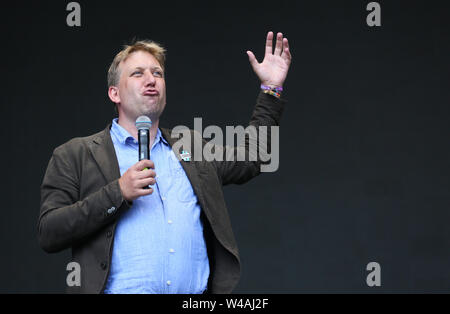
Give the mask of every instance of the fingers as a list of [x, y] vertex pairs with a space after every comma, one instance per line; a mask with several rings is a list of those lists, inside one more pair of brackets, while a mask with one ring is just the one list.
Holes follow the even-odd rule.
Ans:
[[131, 175], [132, 179], [136, 180], [140, 180], [152, 177], [156, 177], [156, 172], [152, 169], [154, 169], [154, 162], [150, 160], [141, 160], [130, 168], [132, 173]]
[[156, 177], [156, 173], [154, 170], [150, 169], [145, 169], [140, 171], [139, 171], [132, 175], [136, 180], [140, 180], [150, 178], [154, 178]]
[[[136, 184], [137, 185], [136, 190], [137, 197], [148, 195], [152, 194], [154, 190], [152, 187], [149, 186], [156, 184], [156, 179], [153, 177], [149, 177], [151, 178], [147, 178], [140, 180], [138, 180]], [[149, 170], [144, 170], [147, 171]], [[147, 187], [149, 188], [144, 188]]]
[[284, 59], [290, 63], [292, 56], [290, 52], [288, 40], [289, 39], [285, 38], [283, 40], [283, 47], [284, 47], [283, 51], [281, 55]]
[[283, 34], [281, 32], [277, 33], [276, 38], [275, 49], [273, 52], [273, 41], [274, 33], [272, 32], [268, 32], [266, 42], [266, 47], [265, 51], [266, 55], [268, 54], [272, 54], [276, 56], [280, 56], [286, 53], [286, 57], [290, 57], [290, 53], [286, 52], [286, 47], [289, 48], [287, 40], [287, 38], [283, 38]]
[[273, 38], [273, 32], [268, 32], [266, 40], [266, 45], [265, 54], [272, 54], [273, 50], [272, 46]]
[[274, 55], [276, 56], [280, 56], [283, 51], [283, 34], [281, 33], [279, 33], [277, 34], [276, 43]]
[[152, 194], [154, 190], [151, 188], [147, 188], [149, 189], [141, 189], [137, 191], [137, 197], [145, 196], [148, 195]]
[[151, 178], [146, 178], [142, 179], [137, 182], [138, 187], [143, 188], [146, 186], [153, 185], [156, 183], [156, 179], [153, 177], [149, 177]]
[[135, 170], [140, 171], [144, 170], [145, 168], [150, 169], [154, 169], [154, 165], [153, 161], [144, 159], [140, 161], [134, 165], [133, 166]]

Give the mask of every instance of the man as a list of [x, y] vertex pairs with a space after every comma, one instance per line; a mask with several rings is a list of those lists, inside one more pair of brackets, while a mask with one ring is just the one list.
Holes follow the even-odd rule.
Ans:
[[[55, 149], [41, 186], [41, 208], [38, 225], [40, 246], [47, 252], [56, 252], [71, 247], [73, 258], [81, 267], [81, 286], [68, 288], [70, 293], [230, 293], [238, 282], [240, 274], [239, 256], [221, 189], [221, 185], [245, 182], [260, 173], [261, 161], [198, 161], [194, 158], [180, 161], [180, 152], [172, 149], [175, 143], [171, 130], [159, 128], [159, 119], [166, 104], [166, 94], [164, 74], [164, 49], [154, 42], [142, 41], [126, 47], [115, 58], [108, 72], [109, 97], [116, 105], [118, 116], [106, 129], [89, 137], [73, 139]], [[258, 63], [253, 53], [247, 52], [251, 65], [261, 82], [262, 86], [250, 124], [256, 126], [277, 126], [285, 103], [280, 94], [291, 62], [288, 41], [281, 33], [277, 34], [275, 49], [272, 48], [274, 34], [270, 31], [267, 35], [265, 56], [262, 63]], [[137, 132], [135, 121], [141, 114], [149, 117], [152, 122], [150, 133], [151, 160], [137, 161]], [[223, 154], [238, 154], [235, 147], [223, 147]], [[248, 140], [244, 149], [248, 150]]]

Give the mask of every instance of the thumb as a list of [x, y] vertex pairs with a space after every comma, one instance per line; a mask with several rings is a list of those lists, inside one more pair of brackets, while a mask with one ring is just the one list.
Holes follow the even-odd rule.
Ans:
[[251, 51], [247, 51], [247, 54], [249, 58], [249, 61], [254, 70], [255, 70], [257, 65], [258, 65], [258, 62], [256, 58], [252, 52]]

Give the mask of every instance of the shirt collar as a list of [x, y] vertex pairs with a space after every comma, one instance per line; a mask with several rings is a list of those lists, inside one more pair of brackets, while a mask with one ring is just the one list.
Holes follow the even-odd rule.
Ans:
[[[128, 131], [118, 124], [118, 118], [114, 118], [112, 122], [111, 131], [118, 141], [122, 144], [126, 144], [127, 140], [128, 141], [134, 142], [135, 140], [129, 133]], [[158, 127], [157, 132], [155, 139], [154, 145], [158, 143], [161, 140], [164, 144], [169, 145], [162, 135], [160, 130]]]

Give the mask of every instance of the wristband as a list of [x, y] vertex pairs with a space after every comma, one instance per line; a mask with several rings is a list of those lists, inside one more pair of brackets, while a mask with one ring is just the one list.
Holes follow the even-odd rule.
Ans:
[[264, 90], [273, 90], [279, 93], [283, 91], [283, 87], [282, 86], [278, 87], [274, 87], [261, 84], [261, 89]]
[[267, 86], [262, 84], [261, 87], [262, 91], [265, 93], [276, 97], [279, 98], [281, 97], [281, 93], [283, 90], [283, 88], [281, 87], [275, 87]]

